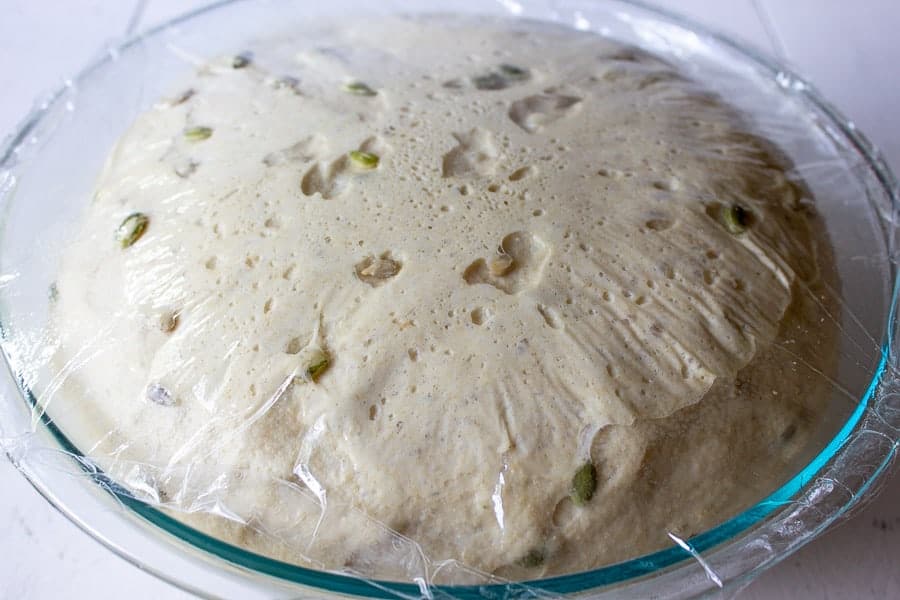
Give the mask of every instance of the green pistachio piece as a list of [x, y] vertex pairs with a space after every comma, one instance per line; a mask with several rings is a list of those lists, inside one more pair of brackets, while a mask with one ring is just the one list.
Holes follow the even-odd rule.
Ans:
[[329, 357], [323, 350], [316, 348], [309, 353], [307, 357], [307, 365], [305, 369], [305, 378], [310, 381], [315, 382], [327, 369], [330, 363]]
[[589, 462], [583, 465], [575, 472], [572, 481], [570, 496], [574, 504], [578, 506], [584, 506], [593, 496], [596, 489], [596, 470], [593, 464]]
[[209, 127], [200, 126], [185, 129], [184, 136], [187, 141], [194, 142], [202, 141], [210, 138], [213, 133], [213, 129]]
[[367, 256], [353, 267], [357, 278], [373, 287], [377, 287], [386, 283], [393, 277], [399, 273], [402, 267], [402, 263], [392, 258], [390, 251], [386, 251], [378, 257], [371, 255]]
[[176, 106], [182, 104], [186, 102], [196, 94], [196, 91], [193, 89], [187, 89], [174, 99], [170, 103], [171, 106]]
[[498, 68], [501, 74], [511, 81], [523, 81], [530, 78], [530, 72], [526, 69], [509, 64], [501, 64]]
[[59, 293], [57, 284], [55, 283], [51, 283], [48, 289], [48, 299], [52, 302], [57, 301], [59, 297]]
[[726, 229], [732, 234], [737, 235], [745, 232], [749, 223], [750, 216], [748, 211], [739, 205], [734, 204], [729, 207], [723, 206], [721, 210], [721, 220]]
[[300, 80], [294, 76], [286, 75], [276, 80], [274, 84], [276, 88], [287, 88], [295, 91], [299, 91]]
[[782, 442], [787, 442], [791, 440], [796, 434], [798, 429], [796, 423], [791, 423], [782, 431], [781, 438]]
[[250, 65], [252, 61], [252, 56], [248, 53], [243, 53], [235, 56], [232, 60], [232, 68], [237, 69], [242, 69]]
[[480, 90], [501, 90], [509, 86], [509, 80], [501, 74], [493, 72], [483, 75], [474, 77], [472, 81], [476, 88]]
[[523, 556], [516, 561], [517, 565], [524, 568], [535, 568], [543, 564], [545, 557], [543, 549], [535, 548], [530, 550]]
[[161, 313], [159, 321], [160, 330], [165, 333], [171, 333], [178, 327], [179, 321], [179, 315], [177, 312], [169, 311]]
[[116, 238], [122, 248], [127, 248], [133, 244], [143, 235], [149, 223], [149, 217], [142, 213], [137, 212], [129, 215], [124, 219], [116, 231]]
[[341, 88], [346, 92], [354, 95], [370, 97], [377, 95], [377, 92], [365, 83], [358, 81], [352, 81], [354, 82], [345, 83]]
[[355, 150], [349, 152], [348, 155], [354, 166], [360, 169], [367, 170], [375, 169], [378, 166], [380, 159], [378, 155], [368, 152]]
[[504, 63], [498, 66], [496, 70], [472, 78], [472, 82], [478, 90], [499, 90], [504, 89], [515, 83], [528, 80], [531, 76], [530, 72], [526, 69], [513, 65]]

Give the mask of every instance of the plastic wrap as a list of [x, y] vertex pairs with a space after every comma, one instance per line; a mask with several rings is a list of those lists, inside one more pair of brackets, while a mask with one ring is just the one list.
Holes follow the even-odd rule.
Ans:
[[[378, 4], [228, 3], [149, 33], [109, 53], [33, 114], [3, 148], [0, 187], [4, 213], [0, 253], [2, 348], [9, 367], [0, 408], [0, 445], [35, 487], [82, 528], [143, 568], [201, 595], [236, 597], [358, 596], [367, 597], [688, 597], [715, 590], [726, 596], [809, 540], [859, 502], [896, 455], [898, 424], [894, 343], [896, 182], [873, 148], [799, 77], [724, 39], [641, 6], [622, 3], [455, 3], [440, 10], [399, 2]], [[409, 13], [457, 13], [411, 19]]]

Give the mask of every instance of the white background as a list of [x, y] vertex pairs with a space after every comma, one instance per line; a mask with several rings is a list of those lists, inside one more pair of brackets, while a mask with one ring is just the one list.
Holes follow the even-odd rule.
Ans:
[[[656, 0], [659, 4], [742, 39], [788, 62], [812, 81], [880, 147], [895, 172], [900, 170], [900, 1], [890, 0]], [[10, 132], [38, 97], [60, 85], [106, 45], [204, 3], [200, 0], [0, 0], [0, 137]], [[0, 599], [90, 598], [100, 600], [127, 597], [132, 600], [188, 597], [127, 563], [93, 541], [51, 508], [4, 459], [0, 459]], [[900, 477], [896, 470], [880, 496], [853, 517], [762, 576], [740, 595], [740, 599], [900, 599]]]

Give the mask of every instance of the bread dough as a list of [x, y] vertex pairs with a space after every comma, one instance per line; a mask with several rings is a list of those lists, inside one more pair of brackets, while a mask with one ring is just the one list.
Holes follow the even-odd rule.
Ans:
[[[789, 166], [726, 105], [660, 59], [589, 34], [538, 24], [442, 17], [349, 23], [327, 31], [328, 45], [313, 46], [295, 38], [272, 39], [241, 59], [223, 58], [202, 66], [188, 87], [142, 114], [115, 147], [59, 272], [53, 322], [59, 341], [49, 410], [86, 453], [138, 495], [224, 540], [286, 561], [383, 578], [457, 583], [481, 580], [482, 573], [517, 579], [589, 569], [667, 546], [669, 531], [686, 538], [731, 516], [779, 485], [822, 411], [821, 379], [789, 357], [818, 355], [808, 331], [822, 309], [806, 299], [819, 278], [816, 214], [804, 207], [802, 188], [784, 175]], [[116, 237], [117, 226], [132, 212], [148, 216], [147, 228], [129, 246]], [[573, 477], [591, 464], [582, 497], [573, 497]]]

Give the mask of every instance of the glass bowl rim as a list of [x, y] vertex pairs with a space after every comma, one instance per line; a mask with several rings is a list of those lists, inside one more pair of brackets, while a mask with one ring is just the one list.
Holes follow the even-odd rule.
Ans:
[[[835, 436], [807, 465], [771, 494], [732, 518], [687, 540], [687, 549], [677, 545], [618, 563], [586, 571], [540, 579], [481, 585], [430, 585], [432, 589], [455, 598], [483, 598], [485, 592], [502, 597], [516, 596], [515, 592], [529, 590], [553, 593], [577, 593], [617, 583], [623, 583], [660, 572], [689, 560], [697, 554], [736, 541], [739, 535], [762, 523], [812, 482], [829, 461], [835, 458], [861, 420], [888, 369], [900, 284], [895, 263], [890, 266], [894, 283], [879, 360], [869, 384], [854, 410]], [[139, 499], [97, 468], [77, 461], [93, 480], [134, 513], [152, 525], [195, 548], [249, 571], [335, 593], [374, 598], [416, 597], [423, 591], [418, 584], [404, 582], [366, 579], [304, 567], [266, 557], [220, 540], [182, 523]], [[875, 176], [895, 212], [900, 208], [896, 178], [878, 150], [848, 119], [822, 96], [814, 86], [780, 62], [767, 56], [750, 44], [738, 41], [690, 18], [640, 0], [614, 0], [706, 38], [726, 48], [773, 78], [791, 82], [792, 91], [819, 111], [839, 130]], [[116, 55], [172, 28], [228, 6], [243, 3], [247, 0], [219, 0], [166, 21], [109, 47], [108, 51], [91, 62], [69, 81], [38, 104], [0, 145], [0, 170], [16, 165], [16, 152], [47, 113], [62, 100], [71, 86], [111, 63]], [[199, 591], [167, 573], [160, 572], [131, 557], [127, 550], [106, 542], [102, 535], [80, 520], [33, 475], [20, 469], [31, 484], [46, 500], [82, 530], [131, 563], [178, 587], [194, 593]], [[887, 451], [880, 466], [855, 492], [850, 502], [825, 519], [826, 526], [851, 507], [887, 467], [894, 454]], [[62, 448], [76, 458], [87, 459], [43, 411], [40, 421]], [[29, 406], [38, 402], [23, 380], [15, 374], [4, 347], [2, 354], [10, 375]], [[810, 540], [811, 536], [777, 557], [784, 558]], [[0, 321], [0, 339], [6, 339], [6, 326]]]

